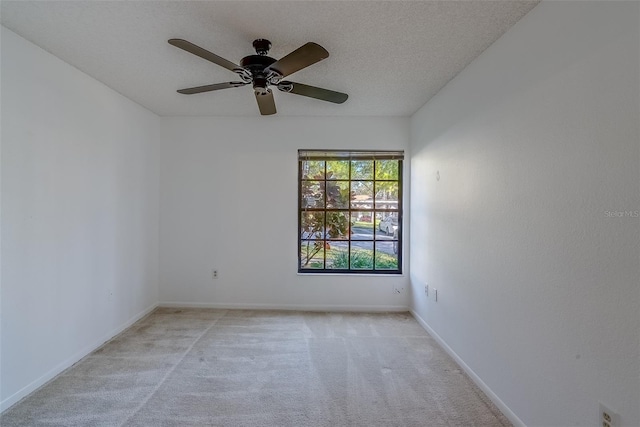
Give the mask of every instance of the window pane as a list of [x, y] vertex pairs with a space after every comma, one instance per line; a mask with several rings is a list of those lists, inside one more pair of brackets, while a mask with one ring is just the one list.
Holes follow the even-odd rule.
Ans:
[[361, 212], [353, 211], [351, 215], [351, 221], [352, 227], [351, 240], [372, 240], [374, 237], [373, 229], [372, 212]]
[[349, 205], [350, 195], [349, 181], [327, 181], [326, 184], [327, 204], [327, 208], [342, 209], [348, 209]]
[[355, 179], [359, 180], [362, 179], [368, 180], [373, 179], [373, 160], [355, 161], [351, 161], [351, 179]]
[[327, 222], [326, 226], [327, 232], [327, 239], [348, 239], [350, 231], [349, 216], [348, 211], [340, 211], [338, 212], [327, 212], [326, 214]]
[[397, 242], [376, 242], [375, 265], [375, 269], [378, 270], [398, 270]]
[[376, 186], [375, 205], [376, 209], [398, 209], [398, 182], [388, 182], [383, 181], [379, 182], [376, 182]]
[[326, 269], [349, 269], [348, 244], [347, 242], [331, 242], [331, 249], [327, 250], [327, 254]]
[[393, 238], [397, 238], [398, 229], [398, 225], [397, 214], [393, 213], [384, 216], [378, 224], [376, 231], [376, 238], [382, 240], [389, 240]]
[[375, 179], [392, 180], [398, 180], [398, 174], [399, 164], [398, 160], [380, 160], [376, 162], [376, 168]]
[[302, 161], [302, 175], [303, 179], [324, 179], [324, 175], [325, 161]]
[[351, 257], [350, 268], [358, 270], [373, 270], [373, 242], [352, 242], [351, 251]]
[[351, 208], [372, 209], [373, 207], [373, 181], [359, 181], [357, 182], [351, 182]]
[[324, 269], [324, 241], [301, 241], [300, 253], [301, 267], [303, 269]]
[[349, 160], [344, 160], [342, 161], [326, 161], [327, 169], [327, 174], [326, 178], [334, 180], [335, 179], [340, 179], [349, 180]]
[[301, 228], [300, 233], [301, 239], [321, 239], [323, 238], [322, 234], [324, 229], [324, 220], [325, 212], [303, 212], [301, 215]]
[[324, 203], [325, 181], [301, 181], [301, 191], [302, 199], [301, 204], [302, 208], [320, 208], [324, 207]]

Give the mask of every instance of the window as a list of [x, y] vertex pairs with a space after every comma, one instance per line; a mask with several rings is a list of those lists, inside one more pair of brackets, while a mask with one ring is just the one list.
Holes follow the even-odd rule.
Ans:
[[403, 152], [392, 151], [343, 151], [299, 150], [299, 237], [298, 272], [303, 273], [355, 273], [398, 274], [402, 273], [402, 174]]

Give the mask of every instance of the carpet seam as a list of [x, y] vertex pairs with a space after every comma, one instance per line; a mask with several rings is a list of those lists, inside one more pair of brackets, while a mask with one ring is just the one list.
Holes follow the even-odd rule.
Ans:
[[165, 382], [169, 376], [173, 373], [178, 366], [191, 351], [196, 344], [202, 339], [206, 333], [216, 325], [222, 316], [213, 321], [213, 323], [200, 334], [175, 364], [165, 375], [149, 394], [135, 409], [130, 416], [125, 419], [120, 425], [120, 427], [124, 427], [149, 401], [156, 393]]

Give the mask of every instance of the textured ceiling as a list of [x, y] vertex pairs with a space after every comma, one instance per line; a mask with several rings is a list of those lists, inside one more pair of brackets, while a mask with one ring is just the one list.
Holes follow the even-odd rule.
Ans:
[[351, 97], [341, 106], [274, 90], [279, 115], [337, 115], [410, 116], [468, 64], [539, 2], [535, 1], [144, 1], [12, 1], [1, 0], [0, 18], [3, 25], [136, 102], [162, 116], [213, 115], [258, 116], [258, 109], [250, 86], [194, 95], [181, 95], [175, 92], [181, 88], [237, 80], [237, 76], [229, 71], [167, 44], [169, 38], [184, 38], [237, 64], [243, 56], [254, 54], [251, 44], [255, 38], [267, 38], [274, 44], [269, 55], [277, 59], [312, 40], [329, 50], [330, 57], [291, 76], [290, 80], [347, 93]]

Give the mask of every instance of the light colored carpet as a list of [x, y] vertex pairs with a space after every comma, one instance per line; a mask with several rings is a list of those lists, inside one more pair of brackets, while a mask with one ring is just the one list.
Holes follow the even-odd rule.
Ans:
[[0, 419], [1, 426], [387, 426], [505, 426], [512, 425], [408, 313], [384, 313], [378, 314], [160, 308], [5, 412]]

